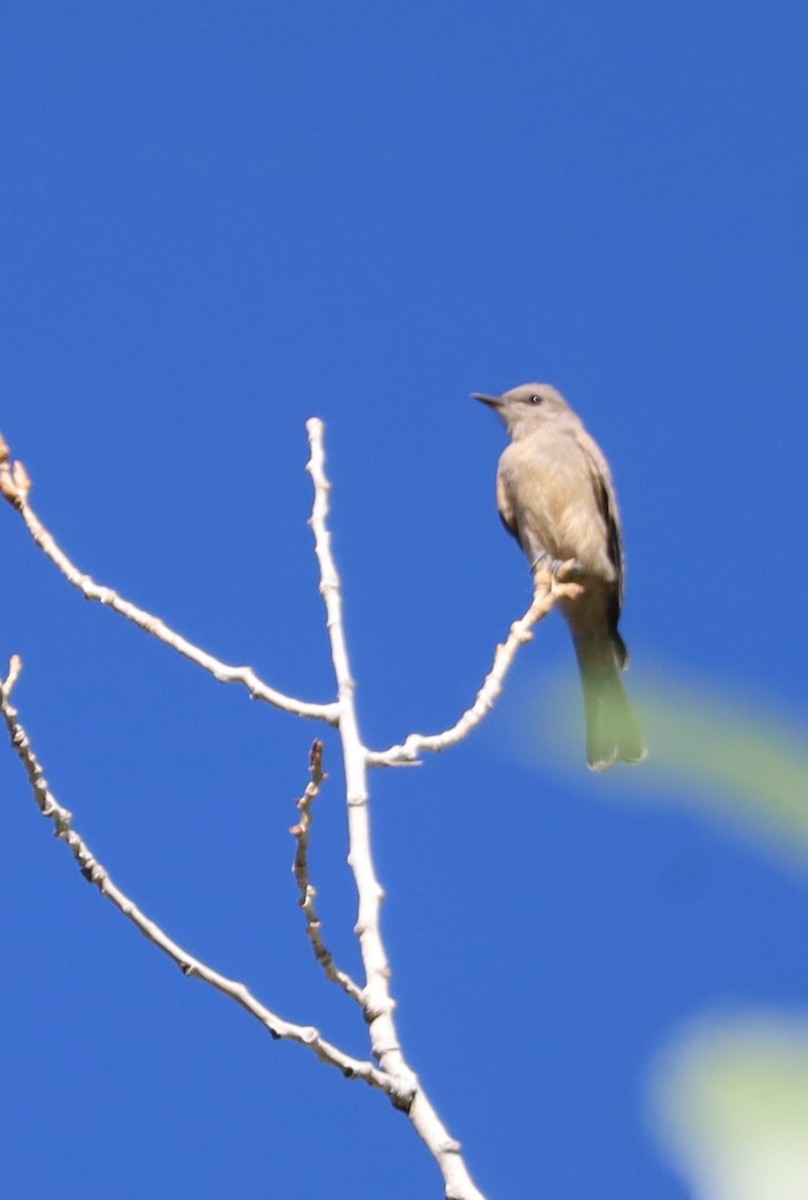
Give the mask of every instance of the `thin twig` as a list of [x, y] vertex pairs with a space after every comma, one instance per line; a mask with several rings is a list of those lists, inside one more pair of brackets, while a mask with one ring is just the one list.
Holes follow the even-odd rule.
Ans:
[[418, 756], [424, 751], [439, 752], [458, 743], [483, 721], [501, 694], [505, 677], [513, 665], [520, 647], [531, 640], [533, 627], [548, 615], [559, 598], [566, 597], [572, 598], [580, 594], [581, 585], [571, 582], [564, 582], [564, 567], [572, 564], [563, 564], [558, 573], [561, 578], [543, 579], [537, 582], [532, 604], [523, 617], [512, 624], [506, 641], [497, 645], [492, 667], [470, 708], [465, 711], [454, 725], [441, 733], [430, 735], [412, 733], [402, 743], [381, 751], [368, 751], [367, 762], [369, 766], [387, 766], [412, 765], [418, 762]]
[[175, 942], [130, 899], [111, 879], [107, 871], [95, 858], [84, 840], [72, 826], [73, 815], [58, 802], [50, 790], [42, 768], [32, 748], [28, 735], [19, 720], [19, 712], [11, 703], [11, 692], [20, 675], [21, 661], [17, 655], [11, 661], [8, 678], [0, 683], [0, 708], [13, 746], [26, 770], [39, 812], [53, 823], [55, 836], [68, 846], [85, 879], [96, 887], [151, 942], [171, 958], [186, 977], [199, 979], [236, 1001], [276, 1039], [286, 1039], [307, 1047], [323, 1062], [340, 1070], [346, 1077], [360, 1079], [390, 1096], [396, 1104], [402, 1103], [397, 1081], [368, 1061], [355, 1059], [324, 1039], [316, 1028], [288, 1022], [261, 1003], [244, 984], [224, 976], [190, 954]]
[[354, 875], [358, 897], [358, 916], [356, 926], [366, 977], [364, 996], [373, 1054], [383, 1070], [397, 1080], [401, 1095], [409, 1099], [400, 1105], [431, 1152], [444, 1178], [446, 1200], [486, 1200], [472, 1180], [459, 1143], [451, 1137], [407, 1061], [400, 1045], [394, 1017], [395, 1002], [390, 991], [390, 967], [380, 928], [381, 904], [385, 894], [375, 873], [371, 844], [366, 750], [361, 741], [354, 699], [355, 685], [351, 672], [343, 621], [341, 586], [331, 548], [331, 537], [328, 527], [330, 483], [325, 473], [324, 424], [314, 417], [306, 423], [311, 451], [308, 467], [315, 491], [311, 521], [321, 578], [320, 589], [325, 605], [332, 655], [338, 687], [339, 725], [345, 765], [349, 836], [348, 861]]
[[324, 704], [308, 702], [285, 694], [265, 684], [251, 667], [229, 665], [217, 659], [171, 629], [163, 620], [125, 600], [112, 588], [99, 585], [88, 575], [81, 572], [58, 545], [27, 502], [32, 484], [23, 464], [19, 460], [12, 463], [8, 446], [0, 434], [0, 494], [18, 511], [35, 542], [65, 577], [86, 599], [96, 601], [112, 609], [208, 672], [220, 683], [240, 683], [248, 689], [251, 697], [298, 716], [324, 720], [332, 725], [336, 723], [338, 708], [335, 703]]
[[296, 839], [296, 849], [293, 872], [300, 894], [299, 904], [306, 917], [306, 933], [311, 943], [315, 958], [322, 967], [327, 978], [342, 987], [344, 991], [361, 1005], [364, 1001], [362, 990], [348, 974], [337, 967], [332, 954], [323, 941], [320, 918], [315, 903], [317, 892], [310, 880], [308, 858], [309, 833], [313, 819], [312, 808], [326, 775], [322, 768], [323, 750], [323, 741], [315, 740], [311, 748], [309, 764], [310, 780], [303, 795], [297, 802], [301, 820], [289, 830]]

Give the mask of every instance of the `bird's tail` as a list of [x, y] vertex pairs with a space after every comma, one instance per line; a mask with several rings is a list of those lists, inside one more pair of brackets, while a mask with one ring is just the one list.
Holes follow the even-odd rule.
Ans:
[[604, 771], [616, 762], [635, 764], [645, 758], [647, 751], [639, 724], [622, 682], [619, 663], [625, 662], [625, 650], [621, 643], [618, 648], [609, 636], [588, 636], [580, 634], [574, 638], [582, 682], [587, 734], [587, 762], [593, 771]]

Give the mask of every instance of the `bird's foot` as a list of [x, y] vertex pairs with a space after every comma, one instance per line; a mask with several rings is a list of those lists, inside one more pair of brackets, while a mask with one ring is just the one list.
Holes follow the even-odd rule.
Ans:
[[533, 576], [537, 584], [541, 581], [552, 594], [564, 594], [569, 598], [574, 598], [584, 591], [583, 585], [579, 582], [584, 573], [583, 566], [574, 559], [560, 560], [552, 556], [547, 552], [540, 552], [531, 565]]
[[552, 557], [547, 551], [538, 553], [531, 565], [531, 569], [534, 574], [540, 569], [543, 571], [549, 570], [554, 576], [562, 565], [561, 560]]

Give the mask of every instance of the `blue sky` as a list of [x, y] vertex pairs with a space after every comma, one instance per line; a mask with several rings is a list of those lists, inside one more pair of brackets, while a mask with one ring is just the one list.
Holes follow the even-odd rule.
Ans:
[[[365, 741], [376, 747], [449, 725], [475, 695], [498, 639], [529, 602], [528, 569], [496, 518], [493, 482], [504, 431], [469, 395], [540, 378], [561, 387], [610, 456], [624, 516], [628, 572], [624, 633], [634, 655], [628, 683], [639, 699], [659, 690], [687, 713], [727, 704], [798, 751], [805, 734], [806, 305], [805, 10], [783, 3], [358, 4], [27, 3], [5, 6], [0, 39], [2, 126], [0, 427], [35, 479], [34, 506], [79, 565], [228, 661], [251, 663], [274, 687], [327, 700], [334, 690], [310, 535], [305, 418], [326, 420], [335, 538]], [[691, 1193], [652, 1130], [646, 1099], [655, 1057], [687, 1023], [708, 1013], [803, 1012], [808, 992], [804, 945], [808, 879], [800, 836], [764, 837], [731, 790], [700, 786], [701, 752], [660, 732], [649, 766], [596, 779], [585, 771], [580, 712], [555, 700], [575, 672], [566, 632], [554, 616], [520, 657], [503, 703], [472, 740], [418, 769], [374, 774], [373, 822], [404, 1045], [487, 1195], [679, 1199]], [[441, 1180], [417, 1137], [385, 1100], [266, 1035], [232, 1004], [184, 978], [87, 887], [37, 814], [11, 751], [0, 754], [3, 815], [0, 1154], [2, 1194], [13, 1197], [273, 1196], [438, 1197]], [[117, 881], [191, 951], [247, 982], [273, 1007], [365, 1055], [364, 1029], [347, 1002], [317, 975], [296, 909], [289, 836], [315, 726], [250, 703], [66, 587], [7, 508], [2, 514], [2, 654], [26, 661], [16, 698], [58, 796]], [[322, 913], [337, 956], [357, 971], [337, 740], [329, 733], [312, 856]]]

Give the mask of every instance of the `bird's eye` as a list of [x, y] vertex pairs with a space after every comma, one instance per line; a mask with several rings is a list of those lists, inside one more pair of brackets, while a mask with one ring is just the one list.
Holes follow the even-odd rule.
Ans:
[[529, 398], [529, 403], [533, 405], [537, 405], [541, 403], [543, 397], [539, 394], [532, 394]]

